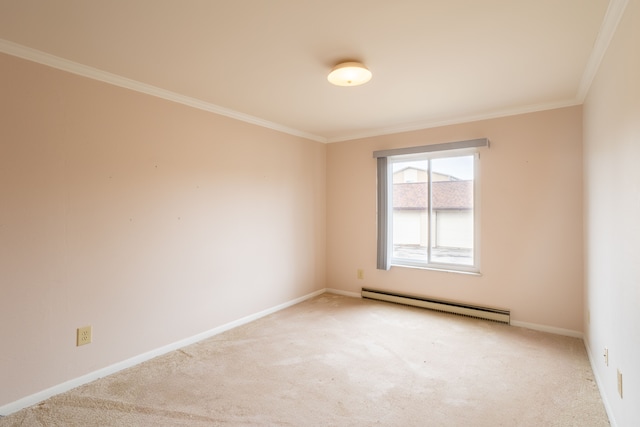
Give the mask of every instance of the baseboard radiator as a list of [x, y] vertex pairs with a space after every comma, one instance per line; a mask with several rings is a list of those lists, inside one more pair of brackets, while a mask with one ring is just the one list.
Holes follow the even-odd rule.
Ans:
[[418, 307], [444, 312], [493, 321], [501, 323], [510, 324], [510, 311], [486, 307], [482, 307], [421, 297], [409, 295], [405, 295], [384, 291], [362, 288], [361, 296], [365, 298], [391, 302], [406, 305]]

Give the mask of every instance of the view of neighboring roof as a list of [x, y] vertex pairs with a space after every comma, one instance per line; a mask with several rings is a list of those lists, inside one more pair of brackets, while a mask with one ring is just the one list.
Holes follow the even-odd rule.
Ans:
[[[406, 171], [413, 170], [420, 172], [428, 173], [428, 170], [426, 169], [414, 166], [407, 166], [402, 168], [401, 168], [393, 172], [394, 174], [395, 175], [400, 174]], [[441, 178], [445, 178], [449, 180], [457, 180], [461, 179], [457, 177], [456, 176], [436, 171], [432, 171], [433, 174], [436, 175]]]
[[[473, 206], [473, 181], [440, 181], [432, 183], [432, 192], [433, 208], [437, 210], [454, 209], [471, 209]], [[393, 185], [393, 206], [397, 209], [426, 209], [428, 206], [428, 183], [423, 182], [421, 183], [399, 183]]]

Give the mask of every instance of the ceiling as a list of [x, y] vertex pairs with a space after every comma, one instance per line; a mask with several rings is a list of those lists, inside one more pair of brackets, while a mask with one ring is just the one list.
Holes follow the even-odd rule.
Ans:
[[[615, 27], [610, 10], [624, 0], [295, 0], [0, 0], [0, 51], [153, 94], [318, 141], [331, 142], [558, 107], [581, 104]], [[374, 73], [370, 83], [356, 87], [334, 87], [326, 81], [327, 73], [341, 60], [360, 60]]]

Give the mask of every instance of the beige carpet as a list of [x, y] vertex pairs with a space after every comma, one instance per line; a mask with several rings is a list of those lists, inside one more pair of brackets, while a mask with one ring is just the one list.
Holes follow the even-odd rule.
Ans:
[[608, 420], [581, 340], [473, 319], [381, 302], [324, 294], [315, 298], [228, 332], [78, 388], [1, 419], [0, 426], [374, 426], [609, 426]]

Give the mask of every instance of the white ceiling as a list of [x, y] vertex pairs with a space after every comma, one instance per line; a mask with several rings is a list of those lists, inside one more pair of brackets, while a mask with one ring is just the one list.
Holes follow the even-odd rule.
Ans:
[[[341, 140], [570, 105], [581, 103], [617, 22], [612, 11], [626, 0], [579, 0], [163, 0], [0, 0], [0, 50], [5, 52], [259, 124], [325, 142]], [[370, 83], [357, 87], [333, 87], [325, 78], [334, 64], [345, 59], [362, 60], [374, 74]]]

